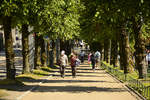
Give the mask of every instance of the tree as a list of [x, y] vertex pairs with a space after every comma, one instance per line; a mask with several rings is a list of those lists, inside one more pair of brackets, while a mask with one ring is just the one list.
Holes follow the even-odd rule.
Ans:
[[13, 25], [13, 20], [15, 19], [14, 15], [15, 15], [17, 11], [17, 7], [19, 6], [16, 5], [16, 1], [15, 3], [11, 1], [1, 1], [0, 4], [0, 18], [2, 19], [0, 19], [4, 28], [5, 44], [6, 61], [7, 79], [15, 79], [16, 70], [14, 64], [14, 57], [15, 55], [13, 49], [13, 43], [12, 38], [11, 29]]

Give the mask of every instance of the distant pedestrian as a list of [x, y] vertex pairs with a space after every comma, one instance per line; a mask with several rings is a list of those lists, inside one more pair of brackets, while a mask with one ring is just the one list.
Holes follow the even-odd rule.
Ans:
[[88, 55], [88, 64], [91, 64], [91, 54], [92, 56], [91, 51]]
[[148, 61], [148, 68], [150, 68], [150, 50], [148, 50], [147, 52], [146, 59], [147, 63]]
[[99, 51], [96, 51], [95, 54], [96, 66], [97, 68], [99, 65], [100, 61], [100, 57], [101, 55]]
[[84, 59], [85, 53], [83, 50], [81, 51], [79, 56], [80, 56], [81, 63], [84, 63]]
[[90, 61], [91, 59], [92, 69], [93, 70], [95, 70], [95, 64], [96, 62], [94, 53], [92, 53], [91, 56]]
[[63, 77], [64, 79], [65, 73], [65, 67], [66, 67], [68, 63], [68, 58], [66, 54], [65, 56], [65, 51], [63, 50], [61, 51], [60, 64], [60, 71], [61, 77]]

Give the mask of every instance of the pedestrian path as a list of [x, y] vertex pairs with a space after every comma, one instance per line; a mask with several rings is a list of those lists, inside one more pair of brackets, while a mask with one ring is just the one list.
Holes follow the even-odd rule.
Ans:
[[52, 77], [48, 79], [43, 83], [39, 85], [36, 89], [26, 92], [20, 100], [140, 100], [140, 98], [126, 88], [123, 83], [121, 83], [105, 72], [104, 70], [100, 69], [94, 70], [96, 71], [91, 70], [91, 66], [90, 68], [88, 64], [82, 64], [81, 66], [77, 68], [77, 76], [76, 78], [72, 78], [71, 74], [71, 70], [70, 67], [67, 67], [66, 74], [65, 78], [61, 78], [59, 72], [51, 73]]

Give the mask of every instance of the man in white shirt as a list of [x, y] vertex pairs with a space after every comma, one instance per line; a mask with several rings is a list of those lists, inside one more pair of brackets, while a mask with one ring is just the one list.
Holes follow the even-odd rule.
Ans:
[[61, 77], [63, 77], [64, 79], [65, 73], [65, 68], [68, 64], [68, 58], [66, 54], [65, 56], [65, 51], [63, 50], [61, 51], [60, 64], [60, 71]]
[[150, 50], [149, 49], [146, 56], [146, 60], [148, 63], [148, 68], [150, 68]]

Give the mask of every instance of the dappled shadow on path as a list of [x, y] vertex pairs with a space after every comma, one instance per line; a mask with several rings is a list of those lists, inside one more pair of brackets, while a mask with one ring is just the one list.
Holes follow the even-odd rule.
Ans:
[[[0, 89], [3, 89], [11, 91], [27, 91], [33, 87], [32, 85], [17, 85], [13, 84], [15, 85], [0, 85]], [[37, 86], [38, 86], [38, 85], [37, 84]]]
[[[92, 77], [90, 78], [95, 77], [107, 77], [105, 76], [104, 76], [100, 75], [102, 76], [98, 75], [78, 75], [78, 74], [75, 76], [80, 77]], [[54, 77], [61, 77], [59, 73], [59, 75], [57, 74], [58, 75], [54, 74], [50, 74]], [[73, 75], [69, 74], [71, 75], [65, 75], [65, 77], [71, 77]]]
[[94, 83], [98, 82], [102, 83], [103, 82], [110, 82], [108, 81], [104, 81], [90, 80], [48, 80], [43, 83], [92, 83], [96, 82]]
[[34, 92], [66, 92], [73, 93], [88, 92], [123, 92], [127, 91], [127, 90], [120, 88], [114, 88], [100, 87], [90, 87], [84, 86], [86, 87], [82, 86], [84, 87], [80, 86], [73, 86], [69, 85], [71, 86], [40, 86], [35, 90], [31, 91]]
[[70, 85], [64, 86], [42, 86], [34, 85], [22, 86], [12, 85], [14, 86], [9, 87], [11, 86], [6, 86], [0, 87], [2, 89], [4, 89], [12, 91], [27, 91], [31, 89], [33, 87], [35, 87], [33, 91], [32, 89], [32, 92], [67, 92], [72, 93], [87, 92], [123, 92], [128, 91], [122, 88], [114, 88], [102, 87], [98, 87], [90, 86], [92, 87], [88, 86], [74, 86]]

